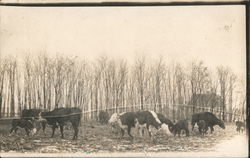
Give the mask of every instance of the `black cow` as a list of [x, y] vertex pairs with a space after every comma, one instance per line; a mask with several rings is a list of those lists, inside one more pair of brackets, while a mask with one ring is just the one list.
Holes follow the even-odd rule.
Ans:
[[71, 108], [57, 108], [51, 111], [47, 112], [42, 112], [41, 114], [42, 118], [44, 118], [46, 119], [48, 124], [51, 125], [52, 125], [52, 133], [51, 137], [55, 136], [54, 135], [55, 130], [58, 126], [59, 124], [61, 135], [61, 137], [64, 138], [63, 129], [63, 127], [67, 121], [71, 122], [72, 126], [73, 126], [74, 132], [73, 140], [77, 139], [78, 135], [78, 129], [81, 119], [82, 114], [82, 110], [78, 108], [74, 108], [75, 107]]
[[236, 127], [237, 125], [236, 131], [240, 133], [241, 132], [242, 132], [242, 134], [245, 129], [245, 123], [241, 121], [236, 121]]
[[170, 128], [170, 130], [174, 135], [175, 136], [177, 134], [180, 136], [182, 130], [184, 130], [186, 134], [187, 138], [189, 136], [188, 121], [186, 120], [181, 120], [179, 121]]
[[208, 127], [206, 126], [206, 122], [203, 120], [199, 120], [199, 122], [197, 123], [199, 131], [202, 136], [204, 136], [205, 132], [206, 132]]
[[21, 113], [21, 119], [29, 120], [33, 120], [34, 119], [39, 120], [39, 123], [37, 125], [38, 128], [36, 129], [39, 131], [42, 125], [43, 132], [45, 132], [45, 130], [47, 122], [45, 120], [41, 120], [41, 112], [45, 111], [41, 109], [23, 109]]
[[16, 134], [16, 131], [17, 133], [18, 127], [26, 129], [25, 130], [27, 135], [29, 135], [29, 134], [31, 131], [33, 136], [35, 134], [37, 130], [34, 126], [31, 120], [19, 119], [13, 119], [12, 122], [12, 128], [10, 130], [10, 135], [14, 130]]
[[99, 122], [102, 124], [107, 124], [109, 119], [109, 115], [108, 112], [106, 112], [102, 110], [99, 112]]
[[118, 114], [117, 122], [120, 128], [121, 128], [122, 136], [123, 138], [126, 128], [127, 130], [128, 134], [132, 139], [133, 137], [130, 132], [131, 132], [131, 128], [135, 127], [135, 113], [133, 112], [126, 112], [124, 113]]
[[[222, 128], [225, 129], [225, 126], [223, 121], [219, 119], [213, 114], [209, 112], [200, 112], [202, 113], [197, 113], [192, 115], [192, 131], [193, 131], [195, 124], [201, 120], [204, 120], [205, 121], [207, 128], [208, 126], [209, 128], [210, 126], [211, 134], [214, 130], [213, 126], [218, 125]], [[206, 130], [207, 132], [208, 128]]]
[[21, 118], [24, 119], [28, 120], [37, 119], [39, 118], [39, 114], [44, 110], [40, 109], [23, 109], [21, 113]]

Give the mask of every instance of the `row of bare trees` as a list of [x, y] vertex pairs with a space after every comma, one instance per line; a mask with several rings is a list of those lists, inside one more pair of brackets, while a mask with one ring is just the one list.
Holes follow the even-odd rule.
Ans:
[[[216, 96], [205, 100], [211, 102], [209, 105], [212, 110], [219, 107], [223, 114], [222, 118], [225, 119], [225, 112], [233, 113], [233, 107], [244, 112], [244, 105], [245, 93], [244, 84], [240, 88], [238, 79], [231, 69], [223, 66], [217, 67], [216, 72], [211, 71], [202, 61], [195, 61], [190, 64], [186, 65], [180, 63], [172, 62], [166, 63], [162, 56], [156, 60], [150, 61], [144, 56], [137, 57], [133, 64], [128, 64], [126, 60], [113, 60], [106, 56], [102, 56], [91, 62], [74, 57], [67, 57], [59, 55], [53, 57], [43, 54], [33, 56], [28, 54], [25, 57], [19, 58], [11, 56], [0, 56], [0, 117], [11, 116], [18, 115], [21, 109], [28, 108], [36, 108], [51, 109], [61, 107], [79, 107], [86, 111], [114, 108], [119, 111], [119, 107], [135, 106], [139, 105], [141, 110], [152, 106], [157, 111], [162, 111], [163, 106], [168, 109], [167, 113], [172, 113], [173, 117], [178, 119], [180, 114], [178, 108], [176, 113], [176, 105], [181, 104], [188, 104], [193, 105], [192, 113], [200, 103], [200, 94], [215, 94], [210, 96]], [[218, 104], [218, 97], [222, 103]], [[229, 119], [232, 120], [232, 115]]]

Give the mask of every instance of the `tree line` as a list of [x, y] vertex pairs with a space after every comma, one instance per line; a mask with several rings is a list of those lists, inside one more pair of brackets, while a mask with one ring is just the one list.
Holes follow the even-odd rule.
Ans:
[[[57, 55], [52, 57], [45, 53], [37, 55], [27, 54], [21, 58], [10, 56], [0, 56], [0, 117], [12, 117], [20, 114], [21, 109], [34, 108], [50, 109], [61, 107], [79, 107], [85, 111], [95, 111], [112, 108], [117, 111], [121, 107], [138, 106], [142, 109], [150, 108], [157, 109], [156, 111], [162, 111], [164, 107], [168, 108], [168, 113], [172, 113], [174, 119], [179, 117], [175, 110], [175, 106], [180, 104], [185, 105], [193, 105], [192, 112], [194, 113], [196, 109], [203, 102], [211, 102], [208, 104], [212, 112], [217, 106], [222, 112], [222, 119], [225, 120], [225, 113], [227, 112], [232, 114], [235, 109], [244, 114], [245, 100], [245, 86], [231, 69], [225, 66], [218, 66], [215, 72], [208, 68], [203, 61], [194, 61], [185, 65], [185, 64], [172, 61], [166, 63], [162, 57], [151, 61], [147, 60], [146, 56], [140, 56], [136, 57], [133, 63], [129, 65], [126, 60], [122, 59], [117, 60], [104, 56], [97, 57], [94, 61], [90, 61], [76, 57]], [[200, 100], [201, 94], [211, 94], [205, 95], [205, 99]], [[228, 120], [232, 121], [232, 115]], [[236, 104], [238, 108], [233, 109]]]

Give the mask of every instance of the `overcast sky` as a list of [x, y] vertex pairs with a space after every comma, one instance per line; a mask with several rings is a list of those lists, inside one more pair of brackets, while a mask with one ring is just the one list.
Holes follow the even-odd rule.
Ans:
[[178, 62], [188, 62], [192, 60], [203, 60], [207, 66], [213, 68], [219, 65], [223, 65], [230, 66], [237, 74], [245, 74], [245, 57], [246, 53], [245, 44], [245, 10], [244, 6], [208, 6], [148, 7], [80, 7], [41, 8], [37, 7], [32, 8], [26, 7], [4, 7], [0, 6], [0, 53], [4, 55], [10, 54], [37, 53], [45, 51], [51, 54], [61, 53], [67, 55], [74, 55], [92, 60], [100, 55], [106, 55], [115, 58], [124, 58], [133, 63], [136, 54], [144, 54], [149, 58], [155, 58], [161, 55], [169, 61], [173, 59]]

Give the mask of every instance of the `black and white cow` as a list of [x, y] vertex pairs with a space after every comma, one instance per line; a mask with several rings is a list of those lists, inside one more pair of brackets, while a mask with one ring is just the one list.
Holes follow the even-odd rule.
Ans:
[[108, 121], [108, 125], [111, 129], [112, 133], [117, 133], [118, 130], [120, 130], [120, 128], [118, 124], [118, 113], [113, 113]]
[[121, 129], [122, 137], [124, 136], [125, 130], [127, 130], [128, 134], [132, 139], [134, 137], [131, 134], [131, 128], [135, 127], [135, 113], [133, 112], [124, 112], [119, 114], [116, 113], [112, 114], [110, 120], [109, 118], [108, 124], [112, 126], [113, 127], [117, 127], [117, 126]]
[[[147, 130], [151, 139], [154, 139], [154, 135], [160, 130], [161, 130], [165, 131], [163, 132], [168, 134], [170, 133], [167, 125], [166, 124], [161, 122], [157, 115], [154, 111], [150, 111], [146, 110], [148, 111], [140, 111], [136, 112], [136, 117], [135, 121], [137, 128], [138, 126], [142, 127], [146, 127]], [[155, 133], [155, 129], [157, 130]]]
[[[163, 114], [157, 113], [157, 116], [161, 123], [166, 125], [163, 125], [163, 126], [167, 125], [169, 130], [168, 130], [164, 132], [168, 132], [164, 134], [171, 135], [173, 134], [171, 133], [170, 130], [173, 126], [174, 125], [172, 121], [166, 118]], [[148, 129], [146, 128], [146, 124], [142, 125], [140, 125], [137, 121], [136, 119], [136, 127], [137, 127], [139, 131], [141, 136], [144, 134], [144, 130]]]

